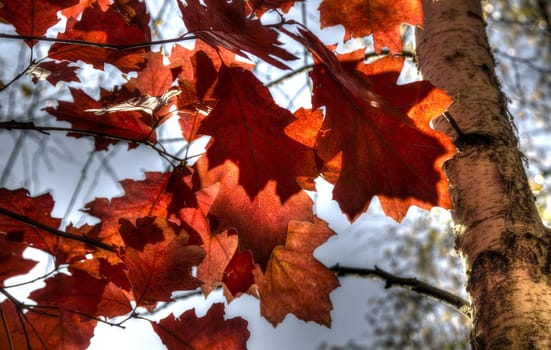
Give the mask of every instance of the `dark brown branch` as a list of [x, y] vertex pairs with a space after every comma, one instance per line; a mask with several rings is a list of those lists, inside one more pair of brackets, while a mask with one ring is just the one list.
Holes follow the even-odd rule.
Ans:
[[0, 214], [2, 214], [25, 224], [25, 225], [43, 230], [58, 236], [69, 239], [82, 242], [100, 248], [113, 252], [116, 252], [116, 249], [112, 246], [85, 236], [77, 235], [62, 231], [39, 222], [32, 219], [26, 216], [19, 214], [15, 213], [4, 208], [0, 207]]
[[89, 130], [60, 127], [35, 125], [34, 122], [19, 122], [11, 120], [13, 121], [0, 122], [0, 129], [15, 130], [31, 130], [48, 135], [49, 131], [67, 132], [81, 134], [90, 136], [107, 138], [115, 140], [128, 142], [146, 145], [154, 150], [164, 157], [169, 158], [180, 163], [184, 162], [187, 159], [181, 159], [176, 157], [162, 149], [158, 148], [155, 144], [147, 140], [127, 138]]
[[415, 278], [409, 278], [399, 277], [384, 270], [376, 266], [372, 269], [347, 267], [336, 265], [330, 268], [340, 277], [347, 276], [353, 276], [374, 278], [378, 278], [385, 281], [385, 288], [397, 286], [412, 290], [420, 294], [426, 295], [445, 303], [452, 307], [465, 316], [471, 319], [471, 304], [466, 300], [454, 294], [442, 289], [436, 287], [424, 282], [420, 281]]
[[88, 46], [110, 49], [121, 51], [141, 48], [170, 43], [176, 43], [182, 41], [191, 40], [195, 39], [195, 36], [186, 36], [188, 33], [176, 38], [165, 39], [161, 40], [122, 45], [93, 42], [81, 40], [66, 39], [45, 37], [43, 36], [33, 36], [14, 34], [0, 33], [0, 38], [16, 40], [41, 41], [46, 42], [50, 42], [73, 45]]

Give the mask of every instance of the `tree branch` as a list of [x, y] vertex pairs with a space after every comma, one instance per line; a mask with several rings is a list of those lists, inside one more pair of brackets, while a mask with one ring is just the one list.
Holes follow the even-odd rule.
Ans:
[[4, 208], [0, 207], [0, 213], [11, 218], [23, 223], [28, 226], [40, 229], [61, 237], [89, 244], [93, 246], [107, 250], [112, 252], [116, 252], [116, 249], [112, 246], [99, 241], [95, 240], [83, 235], [78, 235], [59, 230], [34, 220], [26, 216], [19, 214], [15, 213]]
[[156, 144], [149, 141], [148, 140], [127, 138], [89, 130], [71, 128], [48, 126], [43, 126], [35, 125], [34, 122], [20, 122], [12, 120], [10, 121], [0, 122], [0, 129], [15, 130], [31, 130], [49, 135], [49, 131], [67, 132], [81, 134], [91, 136], [107, 138], [115, 140], [141, 144], [148, 146], [157, 152], [166, 159], [171, 159], [180, 163], [186, 162], [186, 159], [182, 159], [172, 155], [163, 149], [159, 148]]
[[399, 277], [384, 270], [376, 266], [372, 269], [357, 268], [341, 266], [337, 265], [329, 268], [336, 273], [338, 277], [351, 276], [374, 278], [378, 278], [383, 280], [387, 289], [394, 286], [397, 286], [412, 290], [420, 294], [429, 296], [450, 306], [468, 318], [471, 318], [471, 304], [466, 300], [454, 294], [442, 289], [436, 287], [424, 282], [420, 281], [415, 278], [409, 278]]
[[111, 49], [119, 51], [129, 50], [139, 48], [149, 47], [155, 45], [180, 42], [181, 41], [192, 40], [196, 38], [195, 36], [186, 36], [191, 33], [184, 34], [179, 37], [154, 41], [144, 42], [133, 44], [127, 44], [123, 45], [119, 44], [112, 44], [70, 39], [53, 38], [42, 36], [33, 36], [14, 34], [0, 33], [0, 38], [16, 40], [41, 41], [46, 42], [50, 42], [73, 45], [87, 46]]

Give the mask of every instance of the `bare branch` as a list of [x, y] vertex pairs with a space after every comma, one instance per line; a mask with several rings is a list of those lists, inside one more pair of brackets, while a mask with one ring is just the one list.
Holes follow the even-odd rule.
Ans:
[[174, 38], [131, 44], [122, 45], [93, 42], [81, 40], [68, 39], [54, 38], [42, 36], [33, 36], [14, 34], [0, 33], [0, 38], [16, 40], [22, 40], [37, 41], [50, 42], [73, 45], [88, 46], [110, 49], [121, 51], [149, 47], [155, 45], [159, 45], [171, 43], [176, 43], [181, 41], [194, 40], [195, 36], [192, 35], [188, 36], [189, 32], [178, 37]]
[[471, 311], [471, 306], [470, 302], [454, 294], [426, 283], [415, 278], [406, 278], [397, 276], [386, 271], [376, 266], [372, 269], [358, 268], [339, 266], [338, 264], [330, 268], [340, 277], [347, 276], [353, 276], [373, 278], [378, 278], [385, 281], [385, 288], [389, 288], [393, 286], [397, 286], [412, 290], [418, 293], [429, 296], [446, 304], [452, 307], [460, 313], [468, 318], [472, 318]]
[[2, 214], [25, 224], [31, 227], [38, 228], [58, 236], [61, 237], [89, 244], [96, 247], [113, 252], [116, 252], [116, 249], [112, 246], [99, 241], [95, 240], [83, 235], [77, 235], [56, 229], [34, 220], [26, 216], [15, 213], [4, 208], [0, 207], [0, 214]]

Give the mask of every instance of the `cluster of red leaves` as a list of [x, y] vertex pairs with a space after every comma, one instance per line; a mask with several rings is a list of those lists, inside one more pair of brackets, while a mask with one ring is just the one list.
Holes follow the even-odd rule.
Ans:
[[[156, 144], [156, 127], [167, 120], [175, 106], [184, 139], [191, 141], [204, 134], [212, 137], [205, 152], [191, 168], [180, 164], [168, 173], [146, 173], [144, 181], [122, 180], [125, 196], [113, 199], [97, 198], [86, 206], [87, 213], [100, 219], [99, 224], [57, 231], [60, 221], [49, 216], [54, 202], [49, 195], [31, 198], [25, 190], [0, 190], [1, 280], [30, 271], [34, 263], [20, 257], [27, 245], [50, 253], [58, 266], [67, 266], [70, 275], [58, 273], [46, 278], [46, 285], [29, 296], [38, 305], [23, 305], [2, 288], [7, 299], [1, 305], [4, 324], [0, 346], [86, 349], [98, 318], [122, 315], [132, 311], [132, 303], [152, 311], [158, 302], [171, 301], [172, 291], [201, 289], [205, 295], [222, 284], [228, 301], [245, 292], [259, 297], [262, 314], [276, 326], [288, 313], [329, 326], [332, 306], [328, 294], [339, 285], [334, 274], [312, 256], [315, 249], [334, 234], [326, 224], [312, 213], [312, 202], [304, 190], [315, 190], [313, 179], [320, 175], [335, 185], [334, 198], [352, 221], [367, 209], [373, 196], [378, 196], [385, 212], [399, 222], [410, 207], [449, 206], [446, 181], [439, 167], [454, 150], [449, 140], [429, 127], [430, 120], [445, 111], [450, 101], [446, 94], [425, 82], [397, 86], [404, 59], [390, 56], [366, 65], [363, 50], [337, 56], [307, 29], [291, 30], [263, 26], [255, 16], [277, 8], [288, 10], [293, 1], [179, 1], [184, 25], [198, 38], [194, 51], [176, 45], [169, 58], [140, 44], [151, 40], [146, 4], [136, 0], [96, 1], [25, 1], [0, 7], [0, 16], [24, 36], [40, 36], [57, 21], [57, 10], [69, 18], [66, 30], [57, 37], [72, 42], [51, 45], [47, 61], [37, 67], [53, 74], [51, 82], [78, 80], [70, 63], [80, 60], [102, 70], [106, 62], [125, 72], [137, 71], [137, 76], [113, 91], [101, 90], [98, 102], [77, 87], [70, 87], [73, 102], [62, 101], [46, 110], [59, 120], [71, 123], [77, 137], [86, 132], [95, 136], [97, 152], [115, 142]], [[393, 52], [400, 51], [399, 25], [403, 22], [420, 24], [420, 6], [415, 0], [407, 6], [379, 1], [325, 1], [320, 6], [322, 26], [344, 23], [348, 37], [374, 34], [376, 50], [386, 45]], [[309, 49], [316, 63], [310, 74], [313, 83], [312, 110], [301, 109], [293, 113], [276, 105], [267, 89], [235, 55], [254, 55], [283, 70], [296, 57], [281, 47], [277, 35], [284, 33]], [[224, 320], [223, 305], [215, 305], [204, 318], [196, 318], [192, 310], [175, 319], [170, 317], [153, 326], [168, 349], [191, 348], [228, 349], [245, 348], [248, 332], [242, 319]], [[179, 93], [163, 100], [164, 93], [176, 89]], [[84, 47], [80, 41], [95, 43]]]

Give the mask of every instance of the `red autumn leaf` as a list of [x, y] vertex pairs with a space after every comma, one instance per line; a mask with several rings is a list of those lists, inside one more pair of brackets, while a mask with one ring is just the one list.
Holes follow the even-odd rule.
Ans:
[[[75, 261], [84, 258], [87, 253], [94, 251], [94, 248], [82, 242], [62, 237], [55, 232], [58, 228], [60, 224], [60, 219], [51, 218], [50, 214], [54, 204], [50, 195], [46, 194], [35, 197], [30, 197], [27, 191], [22, 189], [12, 191], [4, 189], [0, 189], [0, 230], [6, 233], [6, 239], [15, 242], [23, 242], [37, 249], [43, 250], [55, 257], [55, 262], [57, 266]], [[85, 235], [84, 228], [82, 232], [69, 226], [67, 231], [76, 235]], [[48, 231], [45, 227], [54, 230], [54, 232]], [[13, 214], [18, 215], [19, 218], [14, 217]], [[34, 225], [38, 222], [41, 226]], [[9, 216], [10, 212], [13, 216]]]
[[324, 0], [319, 7], [321, 28], [337, 25], [342, 25], [345, 29], [345, 40], [355, 37], [361, 37], [373, 34], [375, 50], [377, 53], [384, 47], [388, 47], [391, 53], [402, 51], [402, 39], [400, 31], [400, 25], [404, 23], [421, 26], [423, 22], [422, 2], [418, 0], [398, 0], [389, 2], [384, 0], [351, 0], [347, 1], [331, 0]]
[[[212, 96], [213, 87], [218, 77], [218, 71], [216, 67], [222, 65], [219, 58], [214, 62], [210, 59], [208, 54], [202, 50], [198, 50], [197, 46], [204, 46], [207, 51], [212, 51], [212, 48], [208, 47], [199, 40], [196, 44], [196, 52], [194, 53], [178, 45], [172, 52], [171, 58], [174, 62], [186, 62], [180, 64], [194, 68], [179, 80], [179, 85], [181, 93], [178, 97], [178, 102], [179, 122], [182, 132], [182, 136], [190, 142], [194, 140], [199, 136], [197, 132], [202, 121], [214, 106], [217, 102]], [[226, 54], [225, 60], [232, 62], [235, 54], [229, 56], [227, 50], [221, 54]], [[184, 61], [182, 57], [189, 58], [189, 64], [187, 64], [188, 58]]]
[[221, 283], [225, 275], [226, 268], [230, 262], [237, 248], [238, 242], [238, 237], [234, 234], [229, 235], [227, 230], [208, 239], [202, 246], [206, 253], [205, 258], [198, 267], [197, 272], [197, 278], [203, 282], [201, 289], [204, 295], [208, 295], [213, 290]]
[[332, 195], [346, 215], [353, 220], [368, 207], [372, 197], [378, 195], [386, 214], [399, 221], [403, 218], [411, 204], [426, 209], [436, 206], [449, 207], [450, 203], [447, 187], [447, 181], [441, 170], [442, 162], [453, 153], [454, 146], [445, 135], [430, 129], [429, 121], [445, 111], [451, 100], [441, 91], [424, 82], [397, 86], [396, 81], [399, 74], [396, 64], [389, 64], [389, 59], [384, 59], [369, 65], [364, 65], [361, 52], [340, 56], [342, 66], [321, 42], [306, 31], [301, 31], [300, 40], [307, 45], [324, 64], [317, 64], [311, 74], [314, 85], [313, 107], [326, 107], [326, 113], [317, 142], [317, 154], [328, 166], [322, 172], [336, 184]]
[[191, 275], [191, 267], [199, 264], [204, 259], [204, 251], [198, 246], [188, 244], [189, 235], [175, 224], [158, 217], [147, 217], [136, 220], [136, 227], [126, 219], [120, 219], [120, 232], [126, 246], [123, 255], [123, 259], [128, 271], [127, 275], [132, 287], [137, 305], [149, 308], [155, 307], [156, 303], [162, 301], [170, 301], [173, 290], [191, 290], [200, 286], [201, 282]]
[[258, 267], [255, 271], [255, 280], [259, 288], [261, 312], [263, 316], [275, 326], [282, 321], [287, 314], [291, 313], [306, 321], [313, 321], [329, 327], [331, 322], [330, 313], [332, 306], [329, 295], [339, 284], [336, 275], [313, 257], [313, 251], [334, 234], [323, 221], [316, 219], [314, 223], [301, 221], [290, 221], [285, 245], [275, 247], [264, 274]]
[[250, 287], [254, 284], [254, 278], [253, 274], [254, 268], [253, 256], [249, 250], [236, 253], [226, 267], [223, 276], [223, 281], [227, 290], [226, 297], [229, 301], [234, 297], [238, 296], [239, 294], [247, 292]]
[[224, 304], [219, 303], [211, 306], [206, 315], [201, 318], [197, 318], [193, 309], [187, 311], [177, 318], [171, 315], [157, 323], [152, 323], [154, 331], [158, 334], [162, 342], [169, 350], [190, 349], [217, 350], [228, 350], [247, 349], [246, 343], [250, 334], [247, 328], [247, 322], [240, 318], [224, 319]]
[[195, 197], [182, 179], [189, 174], [186, 169], [176, 169], [171, 173], [146, 172], [144, 181], [137, 181], [128, 179], [120, 181], [122, 187], [125, 192], [124, 196], [110, 199], [104, 198], [98, 198], [84, 206], [87, 213], [101, 219], [101, 231], [98, 235], [103, 241], [116, 246], [124, 247], [124, 243], [121, 238], [118, 230], [120, 218], [124, 218], [131, 222], [135, 222], [139, 217], [154, 216], [169, 219], [175, 223], [179, 223], [178, 215], [180, 210], [184, 205], [191, 206], [197, 205]]
[[97, 3], [101, 10], [105, 12], [108, 9], [112, 2], [112, 0], [80, 0], [79, 3], [63, 10], [61, 12], [65, 17], [70, 18], [77, 18], [84, 10], [92, 5], [92, 4]]
[[[22, 255], [27, 245], [17, 242], [13, 242], [6, 240], [3, 234], [0, 237], [0, 285], [3, 285], [6, 279], [18, 275], [22, 275], [28, 273], [37, 263], [35, 261], [24, 259]], [[4, 231], [1, 225], [0, 227], [0, 231]]]
[[278, 9], [285, 13], [286, 13], [291, 9], [295, 2], [301, 2], [305, 0], [292, 0], [294, 1], [286, 0], [246, 0], [246, 8], [247, 14], [254, 12], [256, 16], [261, 17], [266, 11], [270, 10], [274, 10]]
[[181, 70], [181, 67], [173, 67], [164, 64], [163, 60], [164, 56], [159, 50], [158, 52], [149, 52], [143, 55], [147, 63], [145, 67], [138, 71], [137, 77], [131, 79], [124, 85], [132, 92], [137, 91], [142, 95], [159, 96], [169, 89]]
[[310, 148], [314, 149], [316, 146], [317, 139], [323, 120], [323, 112], [320, 110], [307, 110], [303, 108], [299, 108], [294, 114], [297, 120], [288, 125], [285, 129], [286, 134], [293, 139]]
[[11, 301], [5, 300], [0, 306], [5, 317], [5, 325], [0, 332], [0, 348], [5, 349], [47, 349], [51, 350], [62, 349], [86, 349], [90, 344], [90, 339], [92, 338], [97, 321], [78, 314], [53, 308], [29, 310], [22, 317], [21, 315], [23, 310], [17, 309]]
[[297, 58], [278, 45], [282, 44], [277, 40], [278, 34], [275, 30], [262, 25], [260, 21], [247, 17], [244, 1], [232, 1], [204, 0], [205, 6], [198, 0], [178, 1], [185, 25], [189, 31], [213, 47], [221, 46], [239, 55], [248, 58], [246, 52], [255, 55], [270, 64], [281, 69], [289, 69], [281, 60], [289, 61]]
[[87, 131], [96, 134], [95, 139], [95, 144], [96, 150], [107, 150], [109, 145], [119, 142], [117, 138], [139, 141], [150, 140], [152, 143], [155, 139], [155, 133], [151, 126], [152, 122], [152, 117], [137, 111], [127, 111], [107, 113], [102, 115], [97, 115], [91, 112], [85, 112], [89, 109], [101, 109], [105, 104], [116, 103], [134, 96], [126, 90], [115, 90], [115, 92], [110, 92], [101, 88], [100, 95], [100, 101], [96, 101], [81, 90], [73, 88], [69, 88], [75, 102], [60, 101], [57, 107], [50, 107], [46, 108], [47, 112], [55, 116], [58, 120], [70, 122], [74, 129], [82, 131], [82, 133], [73, 132], [68, 134], [75, 137], [84, 137]]
[[[58, 23], [57, 11], [66, 8], [75, 4], [79, 0], [43, 0], [39, 1], [29, 0], [3, 0], [0, 9], [0, 19], [13, 25], [18, 33], [23, 36], [42, 36], [46, 33], [47, 29]], [[27, 39], [25, 42], [31, 47], [37, 42]]]
[[39, 306], [47, 306], [58, 307], [61, 309], [79, 312], [91, 316], [98, 316], [98, 306], [102, 299], [102, 295], [105, 287], [109, 281], [105, 279], [98, 279], [83, 271], [70, 268], [71, 276], [61, 273], [46, 279], [46, 287], [34, 291], [30, 294], [29, 298], [37, 302]]
[[[149, 16], [146, 11], [145, 4], [136, 0], [132, 0], [125, 4], [114, 3], [104, 12], [96, 2], [85, 9], [80, 20], [68, 18], [66, 32], [58, 34], [58, 39], [77, 40], [100, 44], [117, 45], [131, 45], [151, 41], [151, 35], [149, 27]], [[141, 68], [145, 62], [144, 53], [150, 49], [140, 48], [124, 51], [107, 48], [69, 44], [56, 43], [50, 48], [48, 57], [55, 59], [75, 62], [79, 60], [91, 64], [97, 69], [104, 69], [104, 63], [110, 63], [125, 73]]]
[[251, 73], [240, 68], [230, 68], [222, 67], [213, 96], [219, 100], [217, 106], [202, 122], [199, 132], [213, 137], [207, 149], [206, 157], [208, 157], [210, 168], [223, 164], [228, 159], [239, 166], [239, 183], [252, 199], [273, 179], [276, 183], [278, 195], [283, 203], [291, 196], [301, 190], [296, 178], [313, 178], [317, 176], [317, 168], [312, 150], [287, 136], [284, 131], [286, 126], [295, 120], [291, 113], [275, 104], [268, 91]]
[[79, 67], [68, 65], [71, 63], [64, 61], [60, 62], [52, 61], [46, 61], [33, 66], [29, 69], [28, 74], [31, 74], [33, 77], [33, 82], [36, 83], [40, 80], [46, 80], [54, 86], [60, 81], [69, 82], [80, 82], [80, 80], [74, 71]]
[[238, 182], [240, 168], [231, 161], [227, 161], [223, 164], [208, 171], [209, 166], [207, 158], [201, 157], [196, 164], [202, 186], [208, 186], [216, 182], [220, 182], [220, 190], [209, 212], [213, 233], [221, 232], [233, 227], [238, 233], [240, 251], [250, 250], [254, 258], [254, 262], [258, 264], [264, 269], [274, 248], [278, 245], [284, 244], [287, 234], [287, 225], [290, 220], [313, 221], [312, 201], [303, 190], [293, 195], [283, 204], [276, 193], [276, 182], [272, 180], [252, 199]]

